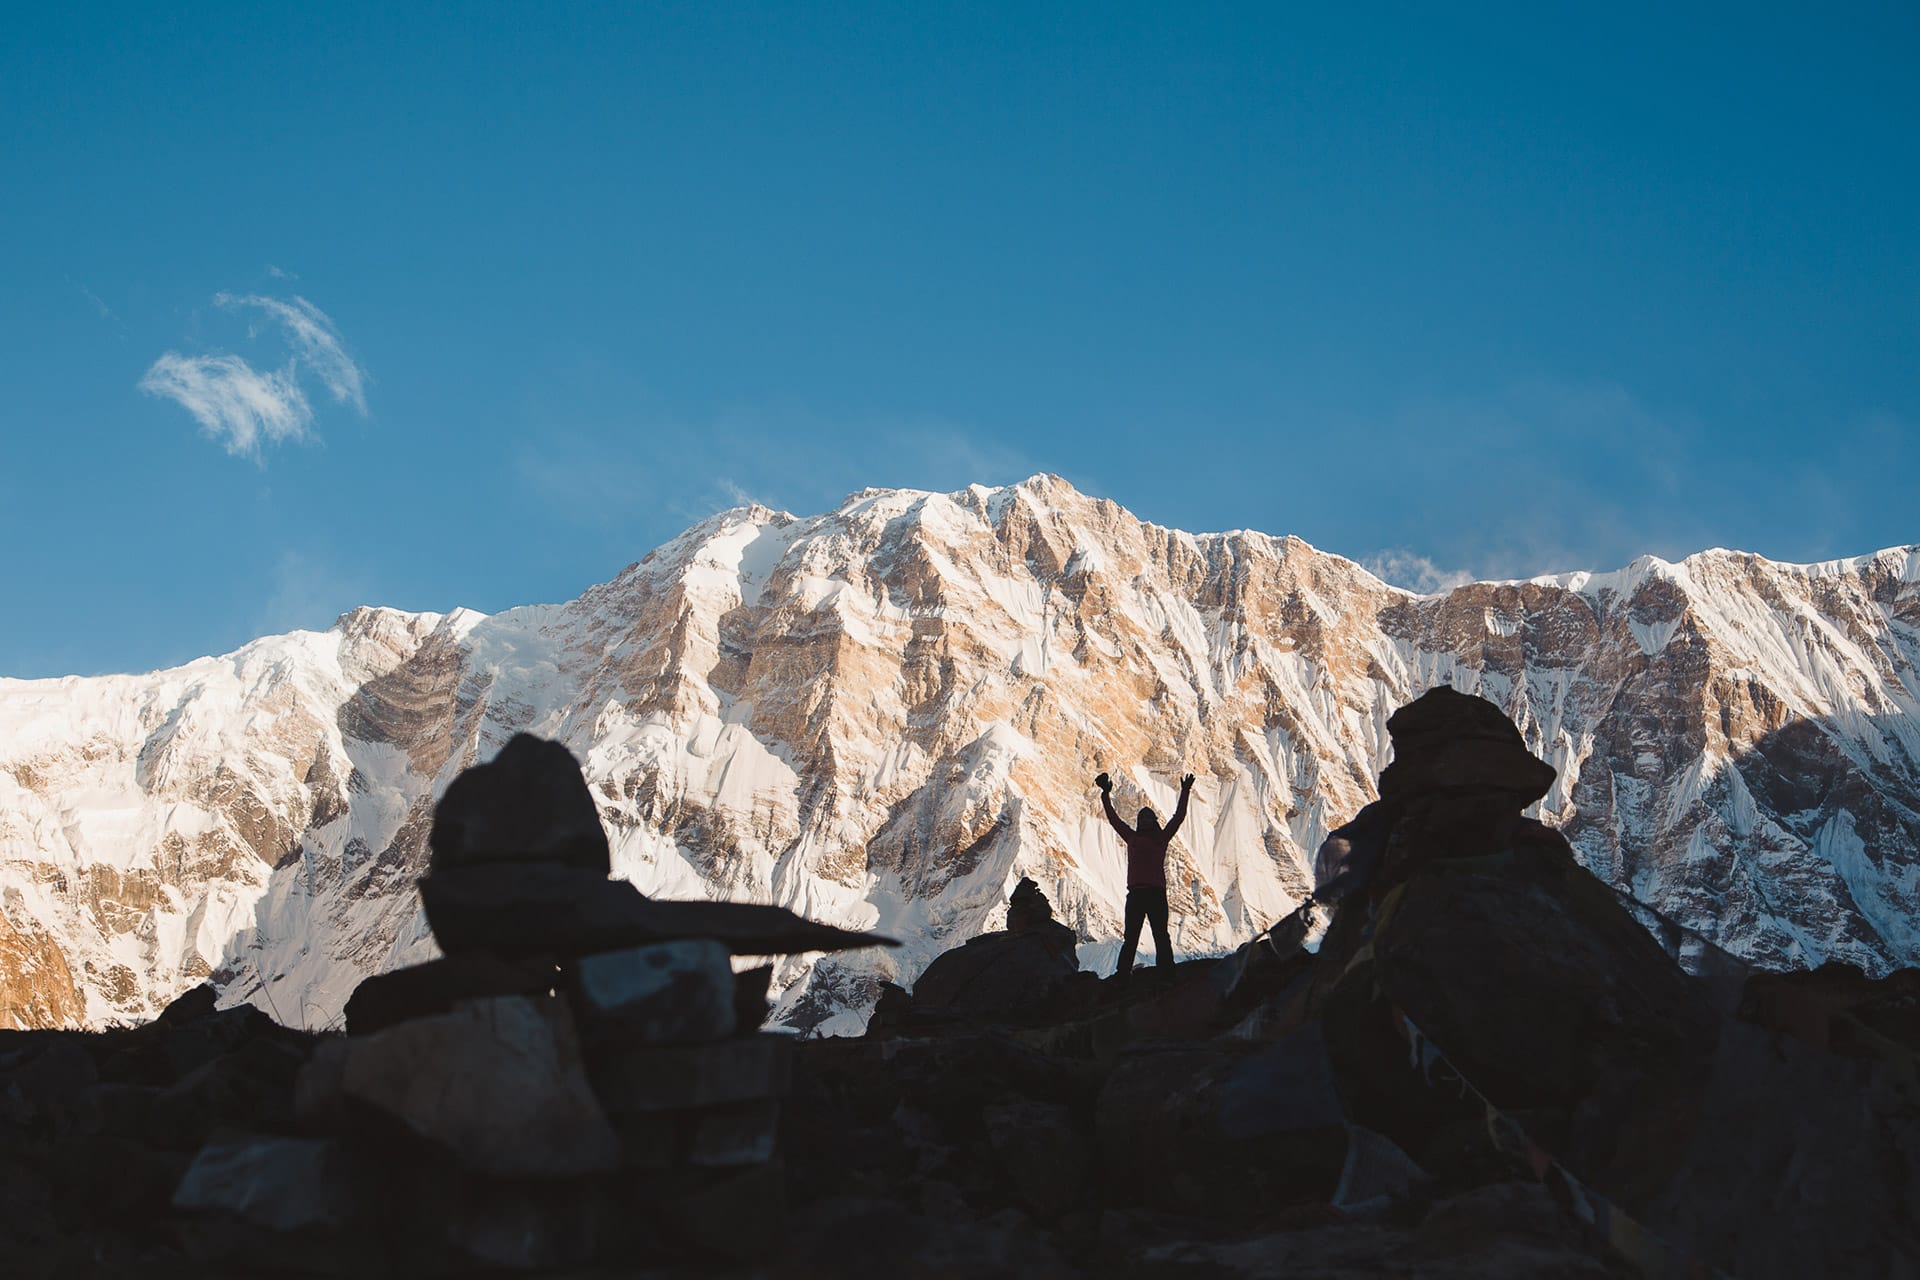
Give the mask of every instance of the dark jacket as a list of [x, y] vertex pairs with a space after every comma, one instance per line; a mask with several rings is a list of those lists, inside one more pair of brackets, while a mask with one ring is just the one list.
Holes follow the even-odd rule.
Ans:
[[1121, 820], [1112, 806], [1110, 793], [1102, 792], [1102, 802], [1107, 820], [1125, 842], [1127, 849], [1127, 887], [1166, 888], [1165, 866], [1166, 854], [1171, 841], [1183, 822], [1188, 810], [1189, 790], [1183, 788], [1176, 809], [1166, 826], [1156, 831], [1136, 831]]

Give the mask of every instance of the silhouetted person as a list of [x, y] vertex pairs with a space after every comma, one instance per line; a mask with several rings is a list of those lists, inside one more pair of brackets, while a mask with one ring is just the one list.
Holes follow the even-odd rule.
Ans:
[[1130, 975], [1143, 923], [1151, 923], [1159, 968], [1170, 971], [1175, 962], [1169, 930], [1169, 912], [1166, 890], [1165, 861], [1169, 844], [1184, 821], [1194, 780], [1192, 773], [1183, 776], [1178, 804], [1168, 824], [1163, 829], [1152, 807], [1141, 807], [1136, 818], [1137, 828], [1129, 828], [1116, 814], [1111, 801], [1112, 781], [1106, 773], [1099, 774], [1095, 781], [1101, 792], [1105, 817], [1127, 845], [1127, 893], [1125, 907], [1124, 941], [1115, 973], [1122, 981]]

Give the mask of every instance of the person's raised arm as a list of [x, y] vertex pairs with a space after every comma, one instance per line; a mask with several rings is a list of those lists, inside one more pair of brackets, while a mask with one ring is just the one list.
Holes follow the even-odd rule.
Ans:
[[1179, 799], [1175, 810], [1165, 830], [1169, 840], [1175, 834], [1184, 821], [1188, 811], [1190, 794], [1195, 781], [1195, 775], [1189, 773], [1183, 777]]
[[1124, 839], [1131, 839], [1135, 832], [1119, 818], [1111, 803], [1111, 782], [1107, 774], [1103, 773], [1096, 778], [1096, 784], [1100, 787], [1102, 804], [1106, 818], [1115, 831]]

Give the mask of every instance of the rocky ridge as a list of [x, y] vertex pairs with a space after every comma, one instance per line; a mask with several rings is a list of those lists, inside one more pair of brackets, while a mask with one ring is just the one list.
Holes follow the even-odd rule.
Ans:
[[905, 941], [899, 952], [782, 961], [773, 980], [780, 1020], [806, 1030], [857, 1032], [884, 982], [909, 983], [936, 953], [991, 926], [1019, 878], [1036, 880], [1090, 967], [1110, 964], [1122, 912], [1122, 854], [1097, 817], [1086, 779], [1110, 768], [1125, 806], [1168, 806], [1182, 771], [1201, 777], [1170, 875], [1174, 938], [1182, 954], [1222, 953], [1286, 915], [1307, 891], [1312, 854], [1331, 825], [1375, 798], [1390, 709], [1443, 682], [1498, 703], [1559, 776], [1536, 811], [1598, 875], [1734, 951], [1778, 968], [1847, 960], [1877, 974], [1920, 957], [1920, 548], [1798, 567], [1729, 551], [1415, 597], [1295, 538], [1168, 531], [1042, 475], [1016, 486], [939, 494], [871, 489], [812, 519], [750, 507], [715, 515], [577, 600], [484, 616], [357, 609], [324, 633], [294, 633], [153, 675], [0, 683], [0, 946], [8, 955], [0, 1024], [100, 1026], [145, 1018], [203, 979], [291, 1024], [334, 1025], [359, 978], [435, 955], [416, 892], [433, 803], [457, 774], [524, 730], [562, 741], [582, 760], [618, 875], [656, 898], [720, 898], [779, 905], [848, 929], [878, 929]]
[[[1786, 974], [1755, 971], [1670, 923], [1651, 933], [1552, 829], [1522, 813], [1553, 779], [1491, 702], [1438, 687], [1388, 718], [1396, 756], [1372, 802], [1331, 834], [1316, 859], [1314, 899], [1232, 953], [1105, 979], [1074, 967], [1071, 936], [1034, 880], [1019, 882], [998, 929], [944, 951], [909, 990], [888, 986], [863, 1036], [804, 1039], [764, 1031], [766, 968], [737, 973], [727, 955], [886, 944], [754, 903], [652, 901], [612, 879], [585, 782], [563, 747], [524, 735], [451, 787], [436, 809], [423, 901], [447, 956], [365, 979], [349, 1002], [346, 1035], [294, 1031], [201, 985], [145, 1025], [102, 1032], [0, 1031], [0, 1247], [21, 1276], [407, 1275], [827, 1275], [1232, 1277], [1907, 1276], [1920, 1244], [1920, 968], [1873, 979], [1843, 964]], [[1305, 947], [1311, 918], [1331, 914], [1318, 948]]]

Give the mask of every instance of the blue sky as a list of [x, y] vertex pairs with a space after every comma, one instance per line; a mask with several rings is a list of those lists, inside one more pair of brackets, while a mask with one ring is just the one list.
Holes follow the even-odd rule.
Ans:
[[1801, 561], [1920, 541], [1920, 13], [1911, 6], [1653, 7], [1544, 18], [1535, 6], [233, 5], [173, 14], [89, 4], [12, 12], [0, 53], [0, 538], [0, 675], [36, 676], [165, 666], [369, 602], [436, 610], [565, 599], [740, 495], [808, 514], [867, 484], [953, 489], [1052, 471], [1166, 525], [1293, 532], [1340, 554], [1481, 575], [1529, 574], [1728, 545]]

